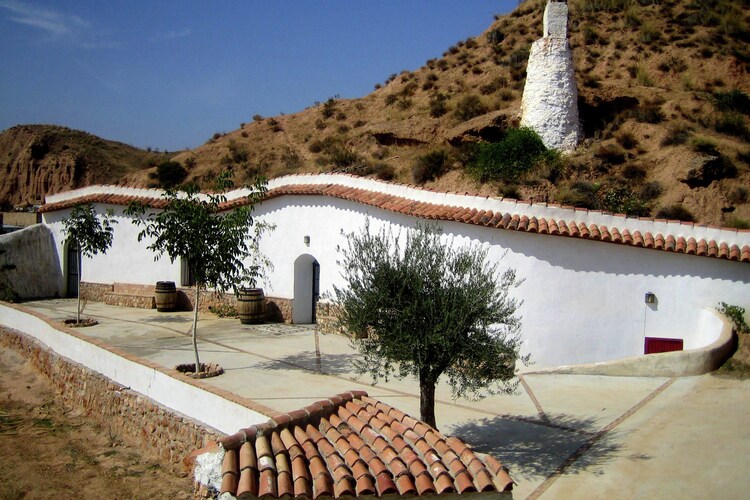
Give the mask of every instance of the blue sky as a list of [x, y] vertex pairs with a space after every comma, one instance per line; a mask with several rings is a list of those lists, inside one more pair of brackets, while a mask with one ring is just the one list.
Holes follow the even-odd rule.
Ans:
[[172, 150], [195, 147], [205, 142], [213, 133], [234, 130], [257, 114], [265, 116], [296, 112], [335, 95], [348, 98], [365, 96], [392, 73], [420, 68], [429, 58], [438, 57], [455, 42], [481, 33], [491, 25], [494, 14], [507, 13], [518, 4], [513, 0], [385, 0], [371, 1], [315, 0], [175, 1], [169, 0], [75, 1], [0, 0], [0, 131], [17, 124], [46, 123], [63, 125], [136, 146]]

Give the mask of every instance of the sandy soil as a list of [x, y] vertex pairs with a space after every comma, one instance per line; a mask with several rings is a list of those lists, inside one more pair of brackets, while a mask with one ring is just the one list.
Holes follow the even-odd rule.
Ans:
[[149, 457], [131, 443], [126, 443], [107, 429], [90, 421], [75, 411], [62, 406], [47, 378], [38, 372], [15, 351], [3, 347], [0, 351], [0, 458], [0, 499], [77, 499], [81, 498], [94, 499], [168, 498], [173, 499], [190, 499], [193, 491], [191, 478], [178, 476]]

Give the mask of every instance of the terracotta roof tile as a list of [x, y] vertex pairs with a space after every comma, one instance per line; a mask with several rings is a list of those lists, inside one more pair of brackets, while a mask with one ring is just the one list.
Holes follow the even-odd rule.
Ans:
[[[428, 219], [449, 220], [470, 224], [544, 234], [594, 239], [608, 242], [745, 262], [750, 262], [750, 251], [745, 251], [746, 245], [733, 251], [729, 243], [711, 239], [696, 241], [694, 237], [675, 234], [655, 234], [652, 238], [649, 232], [630, 231], [576, 220], [567, 221], [541, 217], [537, 218], [523, 213], [532, 203], [507, 199], [516, 203], [519, 213], [506, 213], [470, 207], [448, 206], [391, 194], [329, 182], [329, 183], [282, 185], [268, 191], [265, 200], [283, 196], [330, 196], [404, 214]], [[146, 196], [106, 192], [112, 187], [103, 186], [102, 192], [83, 195], [69, 199], [45, 204], [38, 210], [42, 213], [65, 209], [80, 203], [99, 203], [125, 206], [134, 200], [154, 209], [164, 208], [167, 202], [159, 197], [160, 191], [144, 192]], [[222, 204], [222, 209], [228, 210], [247, 203], [246, 198], [239, 197]], [[672, 224], [692, 228], [696, 224], [677, 221], [656, 220], [642, 217], [637, 220]], [[574, 217], [595, 212], [626, 219], [625, 215], [574, 208]], [[728, 237], [741, 231], [713, 226], [700, 226], [727, 231]], [[558, 204], [546, 203], [540, 205], [552, 208], [561, 208]], [[307, 416], [300, 413], [290, 417], [303, 419]], [[429, 192], [434, 190], [414, 187], [412, 189]], [[291, 176], [296, 179], [306, 176]], [[274, 425], [283, 425], [279, 420]]]
[[299, 411], [278, 415], [265, 424], [255, 426], [218, 440], [226, 452], [222, 465], [222, 493], [252, 497], [287, 498], [354, 497], [368, 495], [382, 495], [418, 496], [452, 492], [465, 493], [480, 491], [506, 491], [513, 485], [505, 470], [495, 458], [485, 457], [483, 462], [465, 443], [454, 437], [447, 438], [431, 427], [359, 391], [355, 393], [345, 393], [306, 407], [304, 413], [306, 422], [301, 422]]

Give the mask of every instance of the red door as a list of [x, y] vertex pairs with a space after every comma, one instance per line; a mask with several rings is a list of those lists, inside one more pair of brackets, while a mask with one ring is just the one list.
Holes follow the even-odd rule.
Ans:
[[659, 353], [683, 350], [683, 339], [658, 338], [650, 337], [645, 337], [645, 354]]

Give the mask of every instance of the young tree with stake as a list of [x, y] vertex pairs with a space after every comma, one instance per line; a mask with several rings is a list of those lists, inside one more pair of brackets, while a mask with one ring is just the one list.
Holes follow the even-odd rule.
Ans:
[[334, 287], [335, 298], [339, 305], [339, 326], [353, 334], [353, 343], [364, 358], [356, 365], [361, 373], [369, 373], [375, 381], [394, 373], [399, 377], [413, 375], [419, 380], [421, 419], [435, 428], [435, 388], [441, 376], [445, 375], [455, 397], [472, 396], [478, 398], [497, 392], [512, 392], [517, 384], [512, 382], [516, 361], [528, 362], [528, 356], [520, 356], [520, 319], [515, 314], [519, 303], [509, 296], [509, 290], [520, 284], [513, 270], [499, 271], [498, 265], [487, 262], [487, 250], [477, 245], [458, 247], [442, 241], [440, 231], [434, 226], [420, 226], [407, 232], [403, 251], [398, 238], [385, 230], [371, 235], [368, 222], [360, 234], [347, 234], [348, 246], [340, 251], [344, 257], [340, 263], [346, 287]]
[[146, 214], [146, 207], [138, 203], [131, 203], [125, 213], [135, 217], [135, 224], [144, 227], [138, 236], [138, 241], [148, 238], [152, 242], [147, 248], [156, 252], [155, 261], [166, 254], [172, 262], [179, 258], [186, 262], [195, 281], [196, 290], [193, 313], [192, 341], [195, 360], [195, 373], [200, 373], [201, 367], [197, 345], [198, 311], [201, 291], [211, 287], [222, 293], [230, 288], [235, 291], [244, 280], [253, 283], [260, 273], [257, 266], [245, 267], [243, 260], [251, 256], [254, 238], [258, 238], [261, 232], [250, 233], [254, 223], [252, 212], [254, 205], [261, 201], [267, 191], [265, 179], [256, 180], [244, 202], [229, 211], [223, 204], [227, 202], [226, 191], [233, 187], [230, 171], [225, 171], [217, 177], [217, 194], [201, 195], [197, 187], [191, 184], [180, 191], [176, 188], [167, 189], [162, 196], [167, 205], [159, 211]]
[[112, 243], [114, 230], [113, 225], [117, 223], [113, 218], [113, 212], [108, 210], [102, 215], [101, 221], [92, 204], [77, 204], [73, 209], [69, 218], [63, 221], [63, 231], [66, 235], [66, 242], [77, 244], [79, 251], [77, 256], [78, 280], [78, 294], [76, 323], [81, 323], [81, 292], [80, 288], [81, 278], [81, 255], [91, 258], [99, 253], [105, 254]]

